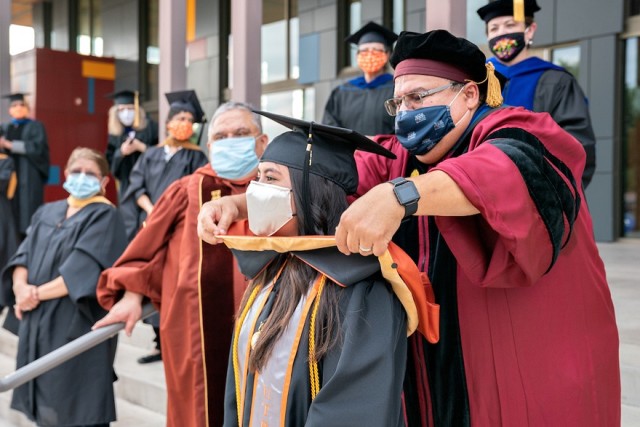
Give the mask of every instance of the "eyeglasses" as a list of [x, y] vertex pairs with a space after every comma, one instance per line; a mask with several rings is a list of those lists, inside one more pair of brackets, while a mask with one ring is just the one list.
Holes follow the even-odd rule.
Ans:
[[424, 98], [428, 97], [443, 91], [451, 87], [455, 83], [450, 83], [445, 85], [424, 91], [420, 92], [412, 92], [399, 97], [389, 99], [384, 102], [385, 108], [388, 114], [392, 116], [396, 116], [403, 102], [408, 109], [414, 109], [421, 106]]

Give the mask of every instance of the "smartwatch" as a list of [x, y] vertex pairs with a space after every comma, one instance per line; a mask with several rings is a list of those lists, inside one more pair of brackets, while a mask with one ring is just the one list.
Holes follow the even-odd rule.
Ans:
[[402, 205], [405, 209], [404, 219], [416, 213], [418, 206], [418, 202], [420, 199], [420, 195], [414, 183], [413, 182], [402, 177], [400, 177], [387, 181], [394, 186], [393, 191], [400, 205]]

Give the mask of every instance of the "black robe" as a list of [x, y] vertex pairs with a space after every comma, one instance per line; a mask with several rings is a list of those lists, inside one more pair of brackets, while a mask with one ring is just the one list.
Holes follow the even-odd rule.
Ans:
[[[17, 230], [10, 201], [7, 194], [13, 174], [15, 180], [13, 159], [0, 152], [0, 271], [2, 271], [17, 248], [18, 242]], [[11, 288], [2, 287], [0, 290], [0, 312], [3, 306], [13, 306], [13, 293]]]
[[41, 122], [34, 120], [30, 120], [25, 123], [18, 125], [7, 123], [2, 126], [5, 138], [11, 142], [24, 142], [24, 154], [16, 146], [9, 155], [14, 159], [18, 183], [16, 194], [12, 201], [14, 216], [17, 222], [19, 233], [24, 234], [31, 221], [31, 217], [44, 200], [44, 188], [49, 175], [49, 150], [45, 128]]
[[[129, 185], [129, 176], [136, 162], [142, 153], [136, 151], [127, 156], [123, 155], [120, 150], [121, 144], [129, 138], [129, 132], [125, 131], [120, 135], [115, 135], [109, 134], [108, 139], [108, 143], [105, 155], [108, 161], [112, 175], [117, 179], [119, 184], [118, 191], [120, 199], [124, 196]], [[158, 141], [157, 131], [155, 131], [157, 124], [147, 117], [147, 126], [139, 130], [130, 130], [134, 133], [134, 137], [142, 142], [148, 147], [156, 145]]]
[[374, 88], [363, 88], [355, 85], [350, 82], [346, 82], [333, 90], [326, 104], [322, 122], [321, 123], [355, 130], [365, 135], [372, 136], [382, 134], [395, 134], [395, 119], [386, 112], [384, 102], [394, 96], [394, 83], [392, 79]]
[[[404, 425], [401, 398], [407, 347], [407, 321], [403, 306], [380, 274], [378, 261], [375, 257], [343, 256], [334, 247], [294, 254], [319, 271], [323, 271], [341, 283], [340, 305], [341, 339], [318, 364], [321, 389], [312, 401], [308, 358], [309, 352], [309, 338], [310, 308], [303, 309], [299, 322], [290, 324], [287, 330], [297, 330], [295, 337], [299, 339], [291, 370], [283, 380], [288, 386], [288, 392], [281, 399], [276, 397], [267, 409], [254, 407], [253, 399], [261, 400], [261, 392], [254, 394], [254, 384], [259, 384], [255, 374], [249, 373], [246, 387], [239, 391], [244, 398], [242, 426], [259, 425], [263, 411], [284, 408], [283, 426], [344, 426], [391, 427]], [[224, 427], [238, 427], [236, 392], [232, 350], [227, 377]], [[257, 329], [259, 324], [270, 315], [271, 302], [281, 283], [277, 281], [272, 292], [261, 293], [254, 301], [253, 307], [258, 307], [255, 317], [251, 311], [244, 322], [253, 322], [249, 335]], [[261, 255], [234, 250], [243, 273], [252, 277], [257, 264], [274, 255], [268, 252]], [[247, 348], [247, 337], [241, 334], [238, 348]], [[254, 265], [247, 267], [247, 256], [254, 259], [248, 261]], [[338, 286], [330, 281], [326, 286]], [[264, 296], [267, 302], [260, 308]], [[281, 406], [281, 400], [286, 400], [285, 406]], [[276, 352], [275, 347], [270, 361]]]
[[[36, 212], [26, 237], [4, 272], [2, 280], [11, 282], [14, 266], [25, 266], [28, 270], [28, 283], [38, 286], [62, 276], [69, 292], [67, 296], [42, 302], [35, 310], [23, 313], [23, 320], [19, 322], [17, 368], [21, 367], [90, 331], [93, 324], [107, 313], [96, 300], [96, 286], [100, 273], [114, 262], [126, 246], [121, 217], [113, 206], [105, 203], [91, 203], [69, 218], [65, 219], [68, 203], [64, 200], [44, 205]], [[42, 426], [90, 425], [110, 422], [116, 420], [113, 385], [116, 378], [113, 367], [117, 340], [116, 336], [14, 390], [11, 406]]]
[[128, 240], [131, 241], [142, 225], [146, 218], [146, 212], [139, 207], [136, 202], [139, 197], [146, 194], [154, 205], [166, 188], [172, 183], [180, 178], [193, 173], [200, 167], [208, 163], [206, 155], [192, 144], [177, 151], [169, 161], [165, 161], [164, 145], [150, 148], [140, 156], [129, 176], [129, 187], [122, 199], [120, 207]]

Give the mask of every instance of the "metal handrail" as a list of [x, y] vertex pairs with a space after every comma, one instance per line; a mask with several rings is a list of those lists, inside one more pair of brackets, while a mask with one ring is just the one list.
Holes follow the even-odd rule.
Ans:
[[[0, 380], [0, 393], [7, 391], [19, 386], [52, 369], [114, 336], [125, 327], [125, 322], [112, 324], [92, 331], [64, 345], [7, 375]], [[150, 302], [143, 306], [141, 320], [150, 316], [157, 311]]]

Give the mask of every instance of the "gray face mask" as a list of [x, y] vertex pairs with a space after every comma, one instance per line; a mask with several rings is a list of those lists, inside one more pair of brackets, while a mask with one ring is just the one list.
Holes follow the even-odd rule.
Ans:
[[289, 222], [294, 215], [292, 211], [291, 198], [292, 189], [275, 185], [252, 181], [247, 188], [246, 195], [249, 228], [254, 235], [263, 236], [271, 236]]

